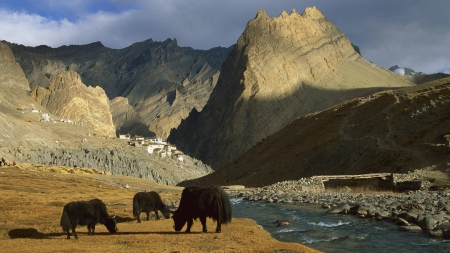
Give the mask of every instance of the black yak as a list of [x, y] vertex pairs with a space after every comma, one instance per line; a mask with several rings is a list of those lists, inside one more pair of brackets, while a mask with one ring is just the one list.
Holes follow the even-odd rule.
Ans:
[[190, 232], [191, 227], [194, 219], [199, 218], [203, 227], [203, 232], [207, 232], [206, 221], [207, 216], [217, 222], [216, 230], [217, 234], [221, 232], [221, 224], [225, 224], [231, 222], [232, 218], [232, 211], [230, 202], [227, 195], [222, 188], [215, 186], [202, 187], [198, 186], [190, 186], [183, 189], [179, 207], [173, 214], [174, 226], [175, 231], [180, 231], [187, 222], [187, 228], [185, 232]]
[[147, 216], [146, 220], [148, 221], [149, 219], [150, 212], [155, 211], [156, 219], [160, 219], [158, 214], [158, 210], [161, 211], [165, 218], [168, 219], [170, 218], [170, 212], [167, 206], [162, 202], [160, 195], [156, 192], [152, 191], [150, 192], [139, 192], [134, 195], [133, 202], [133, 214], [137, 219], [138, 223], [142, 223], [140, 217], [141, 212], [145, 212]]
[[110, 233], [115, 233], [118, 231], [116, 226], [116, 222], [114, 218], [109, 216], [105, 205], [101, 200], [97, 199], [93, 199], [88, 201], [77, 201], [68, 203], [64, 206], [63, 211], [61, 218], [60, 224], [64, 232], [67, 232], [67, 239], [70, 239], [70, 230], [71, 228], [76, 240], [78, 237], [76, 230], [77, 225], [87, 225], [88, 229], [88, 234], [94, 234], [95, 230], [95, 226], [97, 223], [104, 224]]

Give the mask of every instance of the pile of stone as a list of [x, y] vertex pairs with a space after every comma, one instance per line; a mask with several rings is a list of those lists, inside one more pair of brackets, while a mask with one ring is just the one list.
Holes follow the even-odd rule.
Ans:
[[394, 222], [399, 226], [399, 231], [416, 231], [425, 232], [431, 235], [446, 239], [450, 239], [450, 189], [436, 191], [420, 190], [403, 193], [375, 194], [345, 193], [311, 193], [305, 192], [292, 181], [287, 181], [269, 186], [258, 188], [248, 188], [244, 190], [226, 190], [230, 197], [242, 197], [246, 200], [251, 201], [264, 201], [270, 203], [310, 203], [319, 205], [323, 208], [327, 209], [327, 213], [332, 214], [346, 214], [355, 215], [361, 218], [367, 218], [377, 220], [386, 220]]
[[320, 177], [311, 177], [307, 178], [302, 178], [298, 180], [293, 180], [278, 182], [271, 185], [257, 188], [253, 188], [255, 192], [278, 192], [280, 191], [284, 193], [308, 192], [317, 192], [325, 190], [324, 186], [323, 181]]
[[430, 181], [424, 180], [425, 176], [425, 171], [434, 169], [434, 167], [430, 167], [428, 168], [423, 169], [412, 171], [414, 172], [409, 172], [405, 174], [393, 174], [393, 188], [395, 191], [416, 190], [426, 190], [430, 188], [432, 183], [428, 182]]

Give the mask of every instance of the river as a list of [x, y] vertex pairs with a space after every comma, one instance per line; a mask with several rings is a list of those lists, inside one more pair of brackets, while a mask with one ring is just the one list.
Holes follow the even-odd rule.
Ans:
[[[321, 251], [330, 253], [335, 252], [352, 252], [356, 253], [371, 252], [406, 252], [410, 253], [435, 252], [450, 252], [450, 241], [432, 237], [422, 232], [404, 232], [398, 231], [398, 226], [391, 222], [357, 218], [352, 215], [343, 215], [327, 214], [325, 210], [313, 204], [296, 204], [253, 202], [246, 201], [241, 198], [232, 198], [233, 217], [253, 219], [279, 241], [296, 242]], [[291, 226], [287, 227], [278, 227], [276, 221], [281, 219], [288, 219]]]

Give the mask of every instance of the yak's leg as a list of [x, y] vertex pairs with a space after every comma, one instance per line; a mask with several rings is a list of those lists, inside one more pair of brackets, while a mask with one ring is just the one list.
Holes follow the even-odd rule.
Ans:
[[203, 229], [203, 233], [204, 231], [206, 234], [207, 230], [206, 221], [206, 216], [201, 216], [200, 219]]
[[88, 235], [93, 235], [95, 231], [95, 224], [96, 223], [92, 222], [87, 225], [88, 231]]
[[138, 224], [139, 223], [141, 223], [140, 215], [140, 211], [139, 214], [136, 216]]
[[91, 226], [92, 231], [91, 235], [94, 235], [95, 231], [95, 227], [96, 223], [92, 223]]
[[189, 219], [187, 222], [187, 228], [185, 232], [188, 233], [189, 233], [191, 228], [193, 224], [193, 219]]
[[221, 221], [219, 220], [217, 220], [216, 233], [220, 233], [221, 231]]
[[216, 229], [216, 233], [220, 233], [221, 231], [221, 220], [222, 220], [220, 216], [219, 214], [219, 216], [216, 220], [217, 224]]
[[149, 211], [146, 211], [147, 218], [145, 219], [148, 221], [149, 221], [150, 213]]
[[156, 220], [159, 220], [160, 218], [158, 214], [158, 209], [155, 209]]
[[[72, 232], [74, 235], [75, 239], [78, 239], [78, 234], [77, 236], [76, 228], [77, 224], [75, 223], [71, 223]], [[68, 234], [68, 239], [70, 239], [70, 237]]]

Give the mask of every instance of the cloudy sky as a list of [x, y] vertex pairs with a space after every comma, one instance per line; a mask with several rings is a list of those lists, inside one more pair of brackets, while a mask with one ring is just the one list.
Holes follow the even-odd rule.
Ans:
[[156, 41], [176, 38], [180, 46], [188, 46], [197, 49], [207, 49], [219, 46], [228, 47], [235, 43], [244, 30], [248, 21], [255, 17], [258, 9], [263, 9], [272, 17], [277, 17], [284, 9], [289, 13], [294, 7], [300, 14], [307, 6], [315, 6], [343, 32], [353, 44], [359, 46], [362, 54], [365, 58], [386, 68], [397, 65], [428, 73], [445, 72], [450, 73], [450, 1], [446, 0], [341, 0], [337, 1], [327, 0], [70, 0], [1, 0], [0, 5], [0, 39], [28, 46], [46, 45], [57, 47], [62, 45], [83, 44], [100, 41], [107, 47], [119, 49], [150, 38]]

